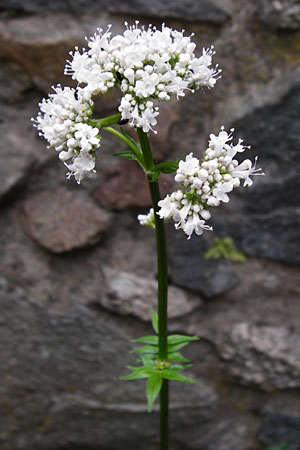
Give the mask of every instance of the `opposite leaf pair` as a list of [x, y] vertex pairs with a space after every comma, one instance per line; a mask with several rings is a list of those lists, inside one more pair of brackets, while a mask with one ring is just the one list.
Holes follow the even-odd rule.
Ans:
[[[132, 353], [137, 353], [139, 357], [137, 361], [143, 365], [136, 366], [126, 366], [132, 373], [121, 378], [123, 380], [130, 380], [147, 378], [146, 387], [146, 394], [148, 402], [148, 412], [152, 410], [153, 403], [161, 390], [163, 379], [190, 383], [194, 383], [194, 379], [181, 375], [180, 371], [192, 366], [189, 360], [182, 355], [178, 351], [193, 341], [200, 340], [197, 336], [176, 335], [169, 335], [167, 340], [168, 344], [168, 356], [167, 360], [159, 360], [159, 340], [158, 335], [154, 335], [144, 336], [131, 341], [144, 344], [146, 344], [132, 351]], [[158, 315], [151, 309], [152, 323], [154, 329], [158, 334]]]

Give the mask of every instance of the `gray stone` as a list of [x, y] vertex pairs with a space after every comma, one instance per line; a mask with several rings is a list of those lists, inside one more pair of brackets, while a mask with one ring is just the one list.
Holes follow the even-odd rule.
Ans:
[[259, 0], [258, 3], [260, 16], [264, 22], [268, 24], [270, 27], [275, 28], [291, 30], [295, 30], [299, 29], [300, 25], [300, 5], [299, 0]]
[[[263, 168], [267, 176], [256, 179], [253, 187], [245, 189], [240, 188], [232, 194], [231, 208], [229, 212], [214, 214], [214, 226], [221, 234], [232, 236], [241, 250], [252, 256], [264, 257], [277, 261], [300, 265], [300, 256], [297, 250], [300, 244], [299, 222], [300, 218], [299, 201], [299, 173], [300, 167], [298, 154], [300, 143], [298, 124], [300, 113], [300, 89], [299, 84], [276, 103], [255, 109], [252, 113], [234, 123], [239, 135], [246, 143], [250, 143], [254, 149], [253, 156], [259, 155], [258, 166]], [[234, 226], [238, 223], [238, 227]]]
[[[113, 268], [105, 267], [104, 272], [106, 277], [107, 289], [107, 295], [101, 297], [100, 303], [106, 308], [114, 312], [121, 314], [131, 314], [136, 316], [145, 321], [149, 321], [151, 316], [149, 311], [151, 307], [157, 309], [157, 281], [147, 278], [141, 277], [129, 272], [121, 272]], [[182, 290], [174, 286], [169, 286], [169, 291], [168, 314], [170, 319], [180, 317], [189, 313], [201, 305], [201, 300], [194, 296], [188, 295]]]
[[210, 0], [201, 0], [196, 2], [192, 0], [174, 1], [169, 0], [165, 1], [159, 0], [155, 0], [151, 2], [145, 2], [142, 0], [132, 0], [134, 1], [125, 0], [121, 1], [117, 0], [113, 0], [108, 3], [108, 11], [120, 14], [133, 14], [136, 16], [145, 16], [159, 18], [175, 18], [190, 21], [209, 22], [217, 24], [223, 24], [229, 17], [228, 12], [221, 6]]
[[32, 112], [32, 104], [22, 104], [22, 111], [16, 111], [12, 106], [8, 106], [0, 103], [0, 132], [1, 136], [0, 145], [0, 200], [6, 200], [14, 195], [25, 183], [38, 165], [45, 163], [48, 157], [47, 153], [40, 149], [44, 147], [36, 141], [36, 133], [32, 126], [30, 120]]
[[267, 390], [271, 390], [275, 388], [283, 389], [300, 387], [300, 351], [299, 342], [300, 336], [288, 328], [283, 326], [266, 325], [243, 322], [235, 325], [232, 330], [227, 340], [225, 340], [220, 348], [222, 357], [228, 361], [227, 369], [230, 374], [246, 384], [255, 384]]
[[[131, 360], [128, 352], [131, 348], [129, 341], [133, 336], [133, 327], [123, 320], [118, 321], [103, 311], [97, 312], [77, 303], [65, 312], [55, 312], [38, 304], [35, 300], [27, 297], [24, 291], [1, 279], [0, 284], [0, 322], [1, 328], [0, 359], [2, 380], [0, 388], [1, 403], [0, 408], [1, 418], [0, 444], [2, 450], [28, 450], [44, 450], [52, 448], [96, 448], [100, 450], [127, 448], [147, 450], [157, 444], [157, 405], [151, 416], [147, 412], [143, 379], [136, 382], [123, 382], [118, 379], [127, 372], [125, 366]], [[216, 394], [207, 384], [198, 380], [194, 387], [171, 383], [171, 431], [187, 423], [198, 424], [211, 418], [216, 401]]]
[[62, 188], [58, 188], [51, 191], [46, 191], [38, 193], [26, 199], [23, 205], [24, 227], [31, 238], [47, 249], [55, 253], [60, 253], [93, 245], [98, 242], [103, 238], [103, 233], [108, 230], [110, 217], [109, 214], [95, 204], [84, 192], [74, 193]]
[[32, 83], [28, 76], [17, 64], [13, 63], [9, 63], [3, 64], [2, 62], [0, 69], [0, 101], [9, 103], [13, 103], [17, 101], [22, 100], [24, 92], [32, 87]]
[[170, 267], [170, 274], [173, 285], [174, 284], [196, 292], [208, 298], [221, 294], [233, 288], [239, 281], [232, 263], [223, 259], [215, 260], [205, 260], [204, 255], [210, 244], [206, 235], [199, 237], [195, 236], [188, 240], [186, 235], [180, 230], [174, 230], [173, 228], [169, 230], [169, 236], [171, 244], [169, 253]]
[[266, 411], [264, 414], [262, 423], [258, 433], [259, 438], [264, 444], [276, 446], [277, 447], [284, 444], [287, 446], [288, 450], [300, 450], [300, 416], [295, 416], [287, 414], [280, 412], [270, 411]]
[[203, 0], [196, 2], [190, 0], [178, 1], [167, 1], [157, 0], [150, 2], [145, 2], [142, 0], [125, 1], [113, 0], [102, 0], [95, 2], [91, 0], [74, 0], [76, 1], [67, 0], [63, 2], [56, 0], [49, 2], [45, 2], [41, 0], [31, 0], [24, 2], [21, 0], [5, 0], [4, 5], [0, 6], [2, 10], [11, 11], [39, 12], [52, 11], [66, 11], [70, 13], [75, 13], [79, 11], [94, 11], [102, 12], [104, 9], [116, 14], [134, 14], [135, 17], [143, 16], [163, 18], [174, 18], [192, 21], [209, 22], [217, 24], [221, 24], [229, 18], [229, 14], [222, 6], [211, 0]]
[[220, 420], [213, 426], [210, 424], [204, 426], [200, 433], [195, 433], [191, 432], [190, 436], [187, 442], [181, 441], [183, 445], [185, 444], [187, 450], [246, 450], [257, 450], [257, 444], [252, 432], [245, 419], [241, 417], [236, 416]]

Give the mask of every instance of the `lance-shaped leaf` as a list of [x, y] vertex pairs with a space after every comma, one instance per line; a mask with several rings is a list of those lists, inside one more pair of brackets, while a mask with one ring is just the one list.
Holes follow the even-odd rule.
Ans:
[[154, 310], [152, 307], [150, 310], [152, 322], [152, 325], [154, 330], [158, 335], [158, 315]]
[[187, 345], [191, 342], [199, 340], [200, 339], [196, 336], [176, 335], [172, 335], [168, 336], [168, 352], [171, 353], [176, 351], [182, 348]]
[[189, 383], [195, 383], [195, 380], [191, 378], [184, 376], [178, 373], [177, 371], [169, 369], [165, 369], [160, 371], [161, 376], [166, 379], [171, 380]]
[[147, 345], [145, 345], [131, 351], [133, 352], [130, 353], [140, 353], [156, 355], [158, 354], [158, 350], [157, 346]]
[[144, 378], [148, 378], [153, 373], [153, 369], [143, 366], [138, 367], [132, 366], [126, 366], [126, 368], [132, 371], [132, 373], [126, 376], [123, 376], [119, 379], [124, 380], [131, 380]]
[[161, 389], [162, 383], [162, 378], [160, 374], [159, 373], [155, 373], [149, 377], [146, 383], [146, 392], [148, 403], [148, 412], [151, 412], [153, 404]]
[[126, 151], [115, 153], [112, 155], [115, 157], [119, 156], [122, 157], [132, 160], [136, 160], [137, 159], [133, 151], [129, 150], [126, 150]]
[[186, 358], [178, 352], [173, 352], [168, 354], [168, 359], [169, 361], [182, 362], [190, 362], [190, 360]]
[[156, 335], [148, 335], [150, 336], [145, 336], [131, 340], [131, 342], [143, 343], [152, 345], [157, 346], [158, 344], [158, 336]]
[[171, 173], [175, 172], [178, 168], [179, 162], [179, 160], [175, 160], [177, 161], [168, 161], [160, 163], [156, 165], [155, 164], [154, 170], [156, 173], [156, 171], [164, 173]]

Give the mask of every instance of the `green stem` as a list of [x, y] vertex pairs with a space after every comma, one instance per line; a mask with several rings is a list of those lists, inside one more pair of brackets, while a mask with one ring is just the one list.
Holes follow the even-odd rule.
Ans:
[[128, 147], [132, 150], [141, 166], [144, 168], [144, 165], [143, 156], [138, 147], [129, 139], [126, 136], [115, 129], [111, 127], [105, 127], [104, 129], [120, 139], [121, 140], [126, 143]]
[[[159, 348], [159, 359], [165, 362], [168, 358], [167, 338], [168, 334], [167, 325], [167, 307], [168, 285], [168, 279], [167, 250], [166, 241], [164, 220], [159, 217], [157, 213], [159, 209], [158, 204], [160, 197], [158, 182], [151, 182], [154, 163], [148, 136], [141, 128], [137, 128], [137, 132], [144, 159], [146, 173], [147, 173], [148, 183], [154, 212], [156, 237], [157, 259], [158, 285], [158, 314]], [[160, 450], [168, 450], [168, 380], [164, 379], [160, 394]]]
[[90, 121], [91, 125], [95, 126], [99, 128], [109, 127], [109, 126], [118, 124], [121, 118], [121, 113], [117, 113], [109, 116], [107, 116], [101, 119], [91, 119]]

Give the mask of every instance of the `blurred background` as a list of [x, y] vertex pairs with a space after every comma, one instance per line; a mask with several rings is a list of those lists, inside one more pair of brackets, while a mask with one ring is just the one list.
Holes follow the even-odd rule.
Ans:
[[[195, 334], [202, 338], [183, 353], [195, 363], [189, 374], [198, 380], [194, 386], [171, 383], [171, 450], [263, 450], [270, 447], [300, 450], [300, 278], [300, 76], [300, 5], [299, 0], [85, 0], [2, 0], [0, 6], [0, 208], [0, 330], [0, 446], [1, 450], [152, 450], [158, 449], [157, 412], [147, 414], [143, 381], [121, 382], [118, 377], [128, 373], [124, 366], [133, 362], [131, 338], [150, 333], [149, 306], [155, 305], [156, 261], [153, 231], [139, 226], [135, 215], [149, 211], [150, 202], [143, 174], [134, 162], [111, 157], [123, 148], [114, 137], [104, 135], [95, 178], [84, 181], [81, 186], [65, 178], [66, 170], [53, 150], [38, 136], [30, 121], [38, 113], [38, 103], [57, 84], [72, 85], [72, 78], [62, 76], [65, 62], [75, 45], [84, 46], [85, 38], [111, 22], [113, 35], [122, 32], [124, 20], [160, 26], [162, 22], [189, 35], [194, 31], [198, 54], [213, 43], [216, 50], [214, 61], [223, 69], [222, 76], [212, 91], [204, 90], [161, 105], [157, 135], [151, 137], [157, 161], [181, 158], [192, 151], [198, 158], [205, 149], [210, 133], [218, 133], [220, 126], [236, 129], [235, 135], [253, 147], [246, 156], [253, 160], [257, 154], [266, 176], [255, 178], [254, 186], [233, 192], [230, 203], [213, 211], [214, 232], [187, 241], [185, 235], [168, 224], [168, 239], [170, 263], [170, 331]], [[238, 263], [223, 258], [207, 260], [203, 257], [215, 237], [229, 236], [246, 260]], [[112, 92], [97, 101], [95, 116], [102, 117], [116, 111], [120, 93]], [[172, 187], [172, 176], [161, 176], [161, 189], [165, 195]]]

